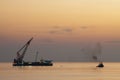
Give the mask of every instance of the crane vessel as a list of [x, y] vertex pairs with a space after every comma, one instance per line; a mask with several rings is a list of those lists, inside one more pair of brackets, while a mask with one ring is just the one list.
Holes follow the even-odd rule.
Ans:
[[[14, 57], [13, 66], [53, 66], [52, 60], [46, 60], [42, 59], [38, 62], [36, 58], [34, 62], [27, 62], [23, 60], [24, 57], [28, 48], [28, 47], [33, 39], [33, 36], [22, 48], [18, 50], [16, 55], [17, 55], [15, 59]], [[20, 55], [21, 50], [22, 52]], [[37, 59], [37, 54], [36, 57]]]

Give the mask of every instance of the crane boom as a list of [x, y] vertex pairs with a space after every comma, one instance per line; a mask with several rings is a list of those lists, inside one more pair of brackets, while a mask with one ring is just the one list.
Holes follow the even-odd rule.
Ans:
[[[33, 36], [21, 49], [17, 51], [17, 58], [13, 60], [15, 61], [13, 62], [22, 63], [24, 57], [29, 45], [31, 44], [29, 43], [33, 40]], [[23, 50], [22, 54], [19, 53]]]
[[21, 49], [20, 48], [18, 52], [19, 52], [25, 47], [27, 46], [25, 45], [29, 45], [33, 38], [33, 36]]

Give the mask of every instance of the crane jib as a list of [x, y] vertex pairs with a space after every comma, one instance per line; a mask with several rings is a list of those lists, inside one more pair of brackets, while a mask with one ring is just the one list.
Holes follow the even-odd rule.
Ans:
[[[20, 50], [19, 49], [17, 53], [17, 57], [16, 61], [21, 62], [22, 62], [25, 54], [27, 50], [29, 45], [31, 44], [29, 43], [33, 40], [33, 36]], [[20, 54], [20, 53], [22, 50], [23, 52]]]

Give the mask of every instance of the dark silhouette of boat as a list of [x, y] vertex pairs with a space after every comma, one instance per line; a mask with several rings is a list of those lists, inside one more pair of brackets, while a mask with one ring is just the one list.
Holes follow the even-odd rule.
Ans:
[[95, 67], [98, 67], [103, 68], [104, 66], [105, 65], [101, 62]]
[[28, 62], [16, 63], [14, 61], [13, 66], [53, 66], [53, 63], [50, 61], [45, 60], [42, 62]]
[[[41, 59], [38, 63], [37, 60], [37, 55], [35, 61], [33, 62], [25, 62], [23, 59], [28, 48], [28, 47], [33, 39], [33, 37], [20, 49], [17, 53], [17, 57], [14, 59], [13, 66], [53, 66], [52, 60], [47, 60]], [[21, 55], [20, 52], [22, 51], [23, 51]]]
[[[96, 53], [93, 55], [93, 58], [94, 60], [99, 62], [99, 64], [95, 67], [103, 68], [104, 66], [103, 62], [102, 61], [102, 56], [101, 55], [102, 51], [102, 47], [100, 43], [97, 43], [94, 51], [96, 51], [93, 53]], [[94, 55], [97, 54], [99, 54], [99, 59], [97, 55]]]

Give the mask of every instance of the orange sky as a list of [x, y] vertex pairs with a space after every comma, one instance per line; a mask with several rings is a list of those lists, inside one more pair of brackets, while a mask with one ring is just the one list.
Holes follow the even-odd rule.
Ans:
[[94, 40], [107, 40], [111, 39], [115, 40], [119, 40], [120, 28], [120, 5], [120, 0], [58, 0], [10, 0], [0, 0], [0, 36], [3, 36], [15, 38], [20, 38], [29, 36], [36, 36], [42, 38], [49, 38], [54, 39], [60, 41], [72, 41], [79, 42], [79, 40], [83, 40], [83, 41], [87, 39]]
[[0, 0], [0, 61], [12, 61], [15, 56], [16, 52], [22, 47], [29, 38], [34, 37], [34, 39], [31, 44], [30, 47], [27, 52], [26, 56], [27, 58], [32, 60], [34, 55], [35, 55], [36, 50], [40, 52], [40, 57], [51, 59], [55, 61], [67, 61], [68, 57], [69, 57], [75, 61], [80, 61], [85, 59], [92, 58], [87, 56], [90, 56], [88, 55], [83, 55], [84, 48], [88, 48], [87, 52], [90, 53], [89, 48], [91, 49], [92, 46], [95, 46], [96, 42], [100, 42], [102, 45], [102, 54], [104, 59], [102, 60], [115, 61], [120, 60], [119, 55], [120, 57], [120, 43], [120, 0]]

